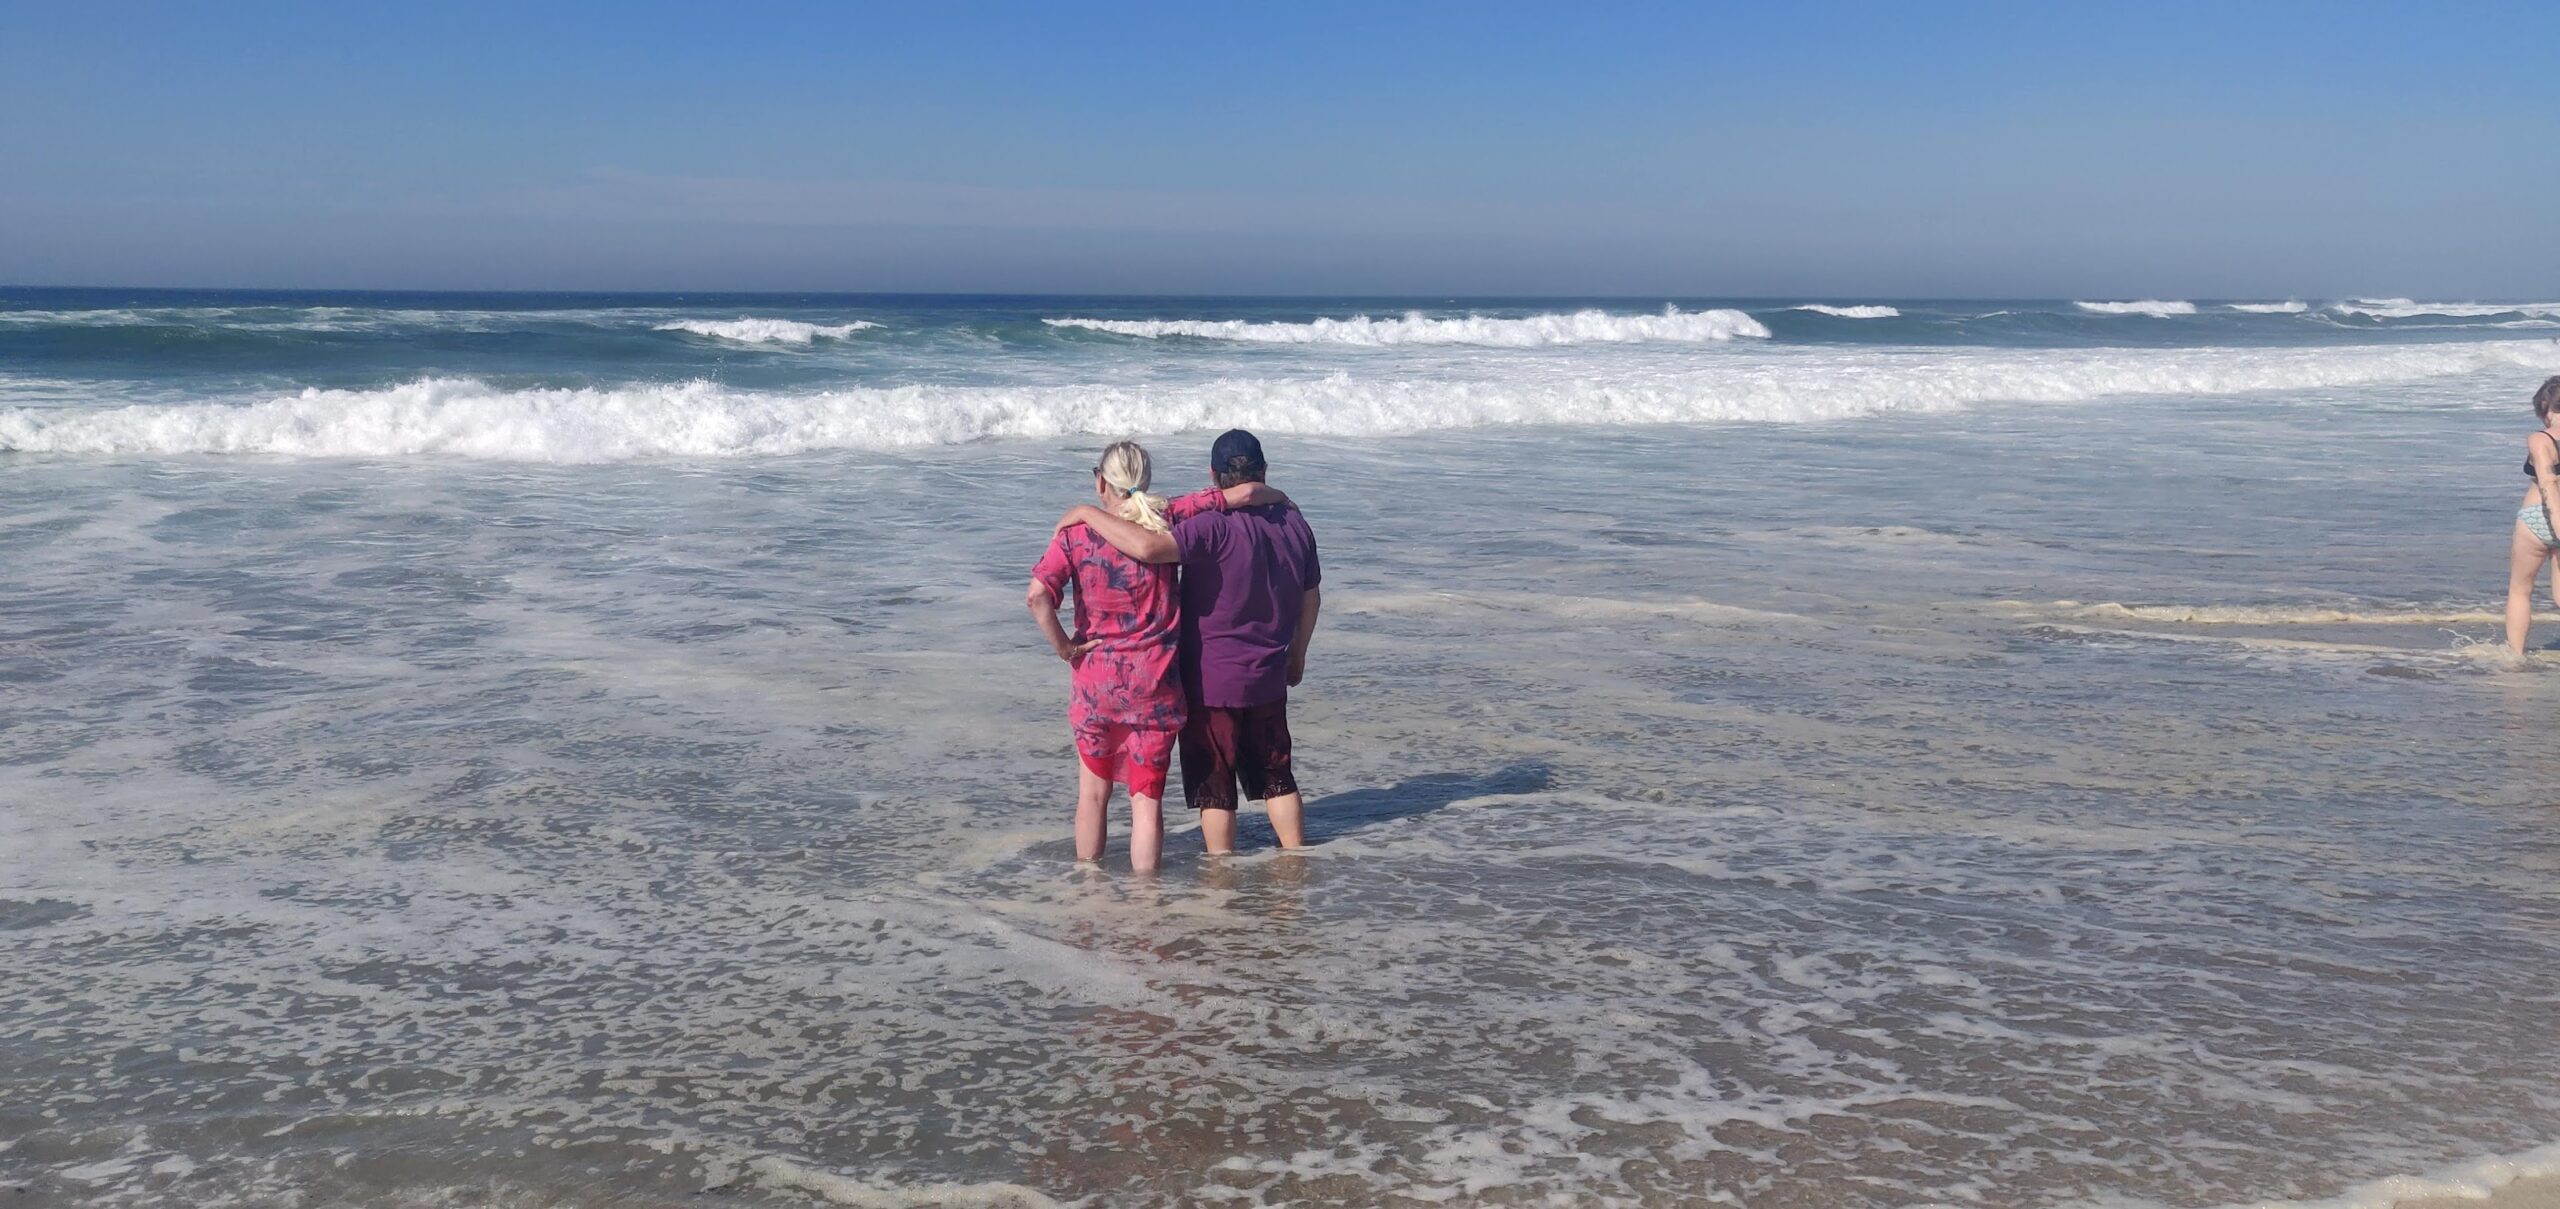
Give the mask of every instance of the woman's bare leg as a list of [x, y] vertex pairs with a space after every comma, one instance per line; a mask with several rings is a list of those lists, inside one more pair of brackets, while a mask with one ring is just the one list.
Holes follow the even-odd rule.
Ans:
[[1159, 863], [1163, 831], [1160, 799], [1131, 793], [1132, 822], [1130, 848], [1132, 870], [1143, 872], [1156, 870]]
[[1080, 861], [1098, 861], [1107, 842], [1107, 813], [1113, 783], [1097, 775], [1079, 762], [1079, 782], [1075, 821], [1076, 858]]
[[[2547, 547], [2519, 520], [2515, 525], [2511, 545], [2511, 571], [2506, 610], [2507, 643], [2511, 651], [2521, 657], [2525, 652], [2532, 616], [2532, 600], [2536, 578], [2544, 563], [2552, 557], [2554, 551]], [[2560, 584], [2555, 584], [2555, 592], [2560, 594]]]

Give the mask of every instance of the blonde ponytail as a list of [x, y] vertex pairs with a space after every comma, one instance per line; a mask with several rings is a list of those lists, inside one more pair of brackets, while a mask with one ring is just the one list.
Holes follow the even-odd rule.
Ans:
[[1132, 441], [1122, 441], [1106, 447], [1096, 468], [1106, 484], [1122, 493], [1123, 497], [1114, 508], [1118, 515], [1152, 532], [1168, 533], [1171, 527], [1165, 515], [1166, 499], [1146, 491], [1151, 481], [1151, 458], [1143, 447]]

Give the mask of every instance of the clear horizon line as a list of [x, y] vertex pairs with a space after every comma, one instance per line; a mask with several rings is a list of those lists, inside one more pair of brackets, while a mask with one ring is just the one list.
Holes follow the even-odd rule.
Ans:
[[2400, 299], [2488, 304], [2540, 302], [2544, 299], [2483, 296], [2423, 299], [2414, 294], [2376, 291], [2323, 296], [2300, 292], [2214, 296], [2169, 292], [2130, 294], [2093, 291], [2075, 295], [1992, 294], [1868, 294], [1848, 292], [1736, 293], [1672, 292], [1593, 293], [1589, 292], [1343, 292], [1339, 293], [1194, 291], [1086, 292], [1054, 290], [949, 290], [713, 288], [501, 288], [380, 286], [258, 286], [0, 283], [0, 292], [74, 291], [158, 293], [451, 295], [539, 297], [720, 295], [734, 297], [941, 298], [1176, 299], [1231, 299], [1377, 301], [1440, 299], [1451, 301], [1618, 301], [1658, 299], [1668, 302], [1695, 301], [2001, 302], [2168, 301], [2219, 303], [2277, 301], [2334, 301]]

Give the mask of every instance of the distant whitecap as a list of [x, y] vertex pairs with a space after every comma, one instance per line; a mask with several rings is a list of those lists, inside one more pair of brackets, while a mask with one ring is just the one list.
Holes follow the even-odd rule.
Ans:
[[2336, 313], [2388, 320], [2421, 317], [2478, 318], [2513, 314], [2533, 318], [2560, 317], [2560, 302], [2494, 303], [2462, 302], [2421, 302], [2406, 298], [2356, 299], [2334, 304], [2330, 309]]
[[2157, 318], [2197, 314], [2196, 304], [2187, 301], [2140, 300], [2119, 302], [2101, 301], [2076, 301], [2074, 306], [2092, 313], [2112, 315], [2139, 315]]
[[1822, 304], [1801, 304], [1790, 309], [1842, 318], [1861, 319], [1897, 318], [1902, 313], [1895, 307], [1883, 305], [1863, 305], [1837, 306]]
[[880, 324], [858, 320], [836, 325], [820, 325], [790, 320], [741, 317], [731, 321], [679, 320], [658, 325], [655, 330], [683, 332], [705, 337], [754, 344], [775, 343], [805, 345], [822, 338], [843, 339], [859, 331], [878, 328]]
[[1724, 341], [1740, 337], [1767, 338], [1770, 330], [1743, 312], [1726, 308], [1691, 313], [1668, 307], [1659, 315], [1615, 315], [1595, 309], [1517, 318], [1434, 318], [1417, 311], [1389, 320], [1360, 315], [1346, 319], [1319, 318], [1308, 322], [1257, 322], [1238, 320], [1113, 320], [1073, 317], [1043, 319], [1047, 325], [1150, 339], [1178, 337], [1278, 344], [1331, 344], [1371, 346], [1448, 344], [1519, 347], [1596, 343]]

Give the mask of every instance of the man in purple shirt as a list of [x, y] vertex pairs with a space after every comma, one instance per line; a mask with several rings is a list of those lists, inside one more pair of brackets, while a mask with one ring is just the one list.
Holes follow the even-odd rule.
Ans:
[[[1302, 800], [1293, 775], [1286, 711], [1288, 689], [1299, 683], [1320, 604], [1320, 563], [1312, 531], [1294, 506], [1274, 505], [1194, 515], [1161, 535], [1090, 506], [1070, 514], [1129, 556], [1148, 562], [1183, 565], [1180, 664], [1191, 709], [1178, 743], [1186, 798], [1200, 814], [1206, 848], [1213, 854], [1233, 852], [1239, 794], [1263, 801], [1282, 848], [1302, 847]], [[1257, 438], [1240, 428], [1220, 435], [1211, 451], [1213, 481], [1221, 489], [1263, 480], [1268, 468]]]

